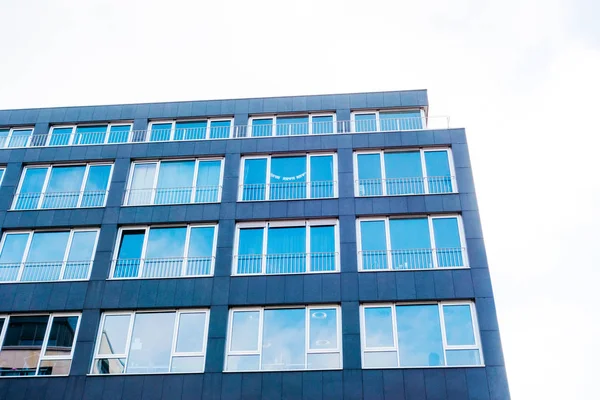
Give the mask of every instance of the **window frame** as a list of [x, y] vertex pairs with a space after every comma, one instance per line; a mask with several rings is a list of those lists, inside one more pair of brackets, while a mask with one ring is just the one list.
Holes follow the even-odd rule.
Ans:
[[[144, 142], [150, 143], [171, 142], [178, 142], [202, 140], [215, 140], [232, 138], [234, 135], [234, 119], [231, 117], [204, 117], [202, 118], [180, 119], [158, 119], [149, 121], [143, 143]], [[174, 138], [177, 122], [207, 122], [206, 131], [206, 136], [202, 139], [187, 139], [175, 140]], [[171, 126], [168, 140], [160, 141], [151, 141], [152, 126], [156, 124], [171, 124]], [[230, 122], [230, 131], [228, 137], [216, 138], [211, 137], [211, 122], [222, 122], [226, 121]]]
[[[39, 164], [25, 165], [22, 170], [20, 179], [9, 211], [49, 210], [77, 209], [81, 208], [85, 209], [90, 208], [102, 208], [106, 207], [114, 170], [114, 162], [92, 162], [90, 163], [77, 163], [71, 164], [67, 163], [49, 164]], [[43, 203], [50, 178], [53, 168], [60, 167], [77, 167], [80, 166], [85, 166], [85, 170], [79, 192], [77, 203], [76, 207], [52, 208], [42, 208]], [[84, 195], [90, 168], [93, 166], [105, 166], [110, 165], [110, 170], [103, 205], [91, 207], [81, 207]], [[36, 208], [18, 209], [15, 208], [17, 204], [25, 178], [27, 169], [38, 169], [41, 168], [47, 168], [46, 175], [44, 180]]]
[[[74, 124], [56, 125], [52, 125], [44, 142], [44, 147], [53, 147], [76, 146], [111, 144], [115, 144], [130, 143], [133, 130], [133, 123], [126, 121], [124, 122], [116, 122], [106, 123], [107, 127], [104, 139], [101, 143], [73, 143], [76, 135], [76, 131], [78, 127], [103, 126], [106, 124], [101, 122], [97, 123]], [[129, 126], [129, 129], [126, 142], [109, 143], [109, 140], [112, 127], [118, 127], [120, 126]], [[68, 143], [63, 145], [50, 145], [54, 129], [63, 129], [66, 128], [71, 128], [71, 132], [69, 135]]]
[[[232, 262], [231, 276], [263, 276], [292, 275], [321, 274], [340, 273], [340, 243], [339, 220], [332, 218], [328, 219], [287, 220], [241, 222], [237, 223], [234, 236], [234, 242]], [[334, 225], [335, 259], [335, 270], [331, 271], [314, 271], [310, 270], [311, 264], [310, 229], [306, 229], [305, 236], [306, 240], [305, 245], [306, 272], [296, 273], [276, 273], [270, 274], [266, 273], [267, 260], [268, 236], [269, 228], [294, 227], [302, 227], [309, 228], [313, 226], [331, 226]], [[263, 228], [263, 232], [261, 262], [261, 273], [237, 273], [237, 262], [239, 255], [239, 250], [240, 230], [245, 228]]]
[[[357, 217], [356, 222], [358, 272], [393, 272], [416, 271], [446, 270], [461, 269], [469, 269], [470, 266], [463, 222], [461, 214], [428, 214], [424, 215], [418, 214], [413, 215], [397, 215]], [[428, 222], [429, 234], [432, 258], [432, 268], [396, 269], [392, 269], [391, 241], [390, 220], [415, 219], [420, 219], [427, 218]], [[437, 250], [433, 225], [433, 220], [438, 219], [443, 219], [446, 218], [456, 218], [457, 222], [459, 238], [461, 245], [461, 250], [464, 266], [440, 267], [437, 254], [435, 250]], [[387, 269], [363, 269], [362, 244], [361, 222], [366, 221], [384, 221], [386, 241], [386, 250]]]
[[7, 170], [6, 166], [0, 166], [0, 173], [1, 171], [0, 178], [0, 187], [1, 187], [4, 177], [6, 174], [6, 170]]
[[[164, 279], [193, 278], [213, 277], [216, 263], [216, 253], [219, 223], [191, 223], [189, 224], [168, 224], [146, 225], [123, 226], [119, 228], [111, 262], [111, 266], [108, 280]], [[186, 227], [186, 236], [184, 244], [184, 252], [182, 270], [182, 275], [169, 277], [145, 277], [141, 275], [143, 271], [146, 258], [149, 233], [152, 228], [182, 228]], [[191, 230], [197, 227], [214, 227], [211, 261], [210, 274], [206, 275], [184, 275], [183, 272], [186, 270], [188, 265]], [[137, 277], [114, 277], [117, 261], [119, 260], [118, 256], [120, 249], [123, 232], [138, 230], [145, 230], [140, 260], [140, 264]]]
[[[338, 304], [326, 304], [294, 305], [266, 306], [242, 307], [229, 307], [225, 355], [223, 369], [223, 373], [269, 372], [290, 372], [313, 371], [334, 371], [343, 369], [343, 356], [341, 306]], [[304, 358], [305, 364], [308, 368], [308, 354], [340, 354], [340, 366], [337, 368], [325, 369], [309, 369], [309, 368], [290, 370], [279, 370], [261, 369], [262, 361], [262, 342], [264, 338], [264, 310], [283, 310], [287, 309], [305, 309], [305, 351]], [[319, 351], [310, 348], [310, 320], [311, 310], [331, 308], [336, 309], [336, 337], [337, 345], [335, 349], [323, 349]], [[241, 312], [259, 312], [258, 341], [256, 351], [245, 350], [241, 351], [231, 351], [233, 327], [233, 318], [234, 312]], [[259, 356], [259, 370], [228, 370], [228, 356], [245, 356]]]
[[[55, 377], [60, 377], [69, 376], [72, 364], [69, 366], [69, 374], [63, 375], [39, 375], [38, 373], [43, 361], [62, 360], [68, 360], [73, 361], [73, 357], [77, 343], [79, 330], [81, 325], [82, 313], [74, 312], [53, 312], [48, 313], [1, 313], [0, 318], [4, 318], [4, 325], [0, 331], [0, 351], [1, 353], [11, 317], [24, 317], [47, 316], [49, 317], [44, 336], [42, 345], [40, 349], [40, 355], [37, 363], [35, 375], [23, 376], [0, 376], [0, 379], [8, 378]], [[78, 317], [77, 324], [75, 329], [73, 342], [69, 356], [45, 356], [52, 325], [56, 317], [72, 317], [74, 316]]]
[[[100, 228], [92, 228], [78, 227], [80, 228], [62, 229], [47, 229], [13, 230], [8, 230], [4, 231], [0, 240], [0, 255], [4, 248], [7, 235], [20, 234], [28, 233], [28, 237], [19, 266], [19, 272], [15, 281], [0, 281], [0, 284], [7, 283], [23, 283], [46, 282], [66, 282], [89, 281], [96, 254], [100, 233]], [[33, 239], [34, 233], [51, 233], [53, 232], [57, 233], [64, 232], [69, 232], [69, 236], [63, 256], [60, 274], [58, 280], [42, 281], [21, 281]], [[78, 232], [96, 232], [96, 237], [92, 252], [92, 256], [89, 262], [88, 272], [86, 277], [81, 279], [63, 279], [67, 264], [74, 235]]]
[[[399, 130], [381, 130], [380, 117], [380, 113], [406, 112], [417, 111], [420, 113], [423, 123], [421, 129], [410, 129], [405, 131], [422, 130], [427, 129], [427, 116], [425, 112], [424, 108], [418, 107], [409, 107], [407, 108], [376, 109], [365, 109], [355, 110], [351, 111], [350, 130], [351, 133], [358, 133], [381, 132], [394, 132]], [[356, 131], [356, 122], [355, 115], [365, 115], [367, 114], [375, 114], [376, 131]]]
[[[277, 153], [261, 155], [250, 155], [241, 157], [238, 189], [238, 202], [271, 201], [315, 200], [326, 199], [334, 199], [339, 198], [338, 175], [338, 161], [336, 152], [320, 152], [308, 153], [304, 152], [302, 153]], [[310, 179], [305, 180], [307, 197], [302, 198], [280, 199], [270, 200], [271, 170], [272, 158], [278, 158], [297, 157], [300, 156], [306, 156], [306, 176]], [[312, 156], [316, 157], [323, 156], [332, 156], [333, 168], [332, 174], [333, 182], [333, 197], [311, 197], [312, 181], [311, 164], [310, 160]], [[267, 159], [265, 174], [266, 178], [265, 184], [265, 195], [263, 200], [244, 200], [244, 183], [245, 161], [252, 159]]]
[[[394, 196], [405, 196], [426, 195], [435, 194], [433, 195], [454, 194], [458, 193], [456, 178], [456, 172], [454, 164], [453, 155], [451, 147], [422, 147], [418, 148], [369, 150], [355, 150], [353, 153], [353, 165], [354, 193], [355, 197], [371, 197]], [[396, 153], [416, 152], [419, 151], [421, 164], [423, 184], [423, 193], [391, 194], [387, 194], [387, 175], [385, 167], [385, 154]], [[452, 191], [439, 193], [430, 193], [428, 179], [431, 178], [428, 174], [426, 166], [425, 153], [432, 152], [439, 152], [444, 151], [447, 153], [452, 187]], [[381, 176], [382, 195], [360, 195], [360, 185], [358, 159], [359, 155], [373, 155], [375, 154], [379, 155]]]
[[[364, 303], [360, 303], [360, 330], [361, 352], [361, 369], [403, 369], [426, 368], [470, 368], [485, 367], [485, 363], [475, 302], [468, 300], [448, 300], [446, 301], [388, 302]], [[398, 336], [396, 306], [417, 306], [420, 305], [437, 305], [440, 325], [440, 332], [442, 340], [443, 359], [444, 365], [434, 366], [404, 366], [400, 365], [400, 355], [398, 343]], [[450, 305], [469, 305], [471, 314], [471, 327], [473, 330], [475, 341], [475, 345], [448, 345], [447, 341], [445, 325], [445, 319], [443, 311], [443, 307]], [[385, 308], [391, 308], [393, 338], [394, 340], [394, 346], [390, 347], [377, 347], [367, 348], [366, 341], [365, 309], [370, 308]], [[447, 365], [446, 350], [477, 350], [479, 353], [481, 364], [477, 365]], [[380, 366], [372, 367], [365, 366], [364, 357], [365, 353], [374, 352], [390, 352], [395, 350], [396, 354], [397, 367], [384, 367]]]
[[[258, 114], [249, 116], [247, 125], [248, 129], [247, 138], [274, 137], [306, 136], [309, 135], [326, 135], [338, 133], [336, 112], [330, 112], [302, 113], [265, 114], [263, 115]], [[286, 135], [277, 135], [277, 118], [303, 117], [308, 116], [308, 134]], [[329, 116], [333, 117], [332, 121], [333, 131], [330, 133], [313, 133], [313, 117], [323, 117], [325, 116]], [[253, 126], [253, 120], [269, 119], [270, 117], [272, 120], [272, 125], [271, 123], [272, 133], [270, 136], [252, 136]]]
[[[210, 308], [174, 308], [168, 309], [132, 310], [104, 311], [101, 316], [100, 322], [95, 340], [89, 375], [94, 376], [105, 376], [144, 375], [180, 374], [201, 373], [205, 372], [207, 348], [208, 344], [207, 340], [210, 323]], [[169, 369], [172, 369], [172, 362], [174, 357], [204, 357], [204, 364], [201, 372], [160, 372], [130, 373], [126, 372], [129, 361], [129, 355], [133, 330], [135, 321], [136, 314], [149, 314], [170, 313], [171, 311], [176, 313], [170, 354]], [[205, 322], [203, 340], [203, 352], [176, 352], [176, 347], [181, 317], [181, 314], [191, 314], [204, 312], [206, 316]], [[105, 321], [107, 316], [118, 316], [120, 315], [126, 315], [130, 316], [124, 353], [114, 354], [98, 354]], [[126, 359], [125, 363], [122, 374], [98, 374], [93, 372], [95, 363], [99, 359]]]
[[[32, 139], [34, 135], [35, 127], [33, 126], [23, 126], [21, 127], [0, 127], [0, 130], [7, 130], [9, 131], [6, 137], [5, 141], [3, 145], [0, 149], [22, 148], [33, 147], [35, 146], [30, 146]], [[26, 142], [24, 146], [17, 146], [13, 147], [9, 146], [11, 139], [13, 135], [14, 131], [22, 131], [25, 130], [31, 130], [31, 134], [29, 134]]]

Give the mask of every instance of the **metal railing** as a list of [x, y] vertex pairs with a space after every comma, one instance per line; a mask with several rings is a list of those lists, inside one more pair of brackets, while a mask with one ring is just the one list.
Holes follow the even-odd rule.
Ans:
[[397, 178], [375, 179], [360, 179], [355, 181], [358, 196], [380, 196], [430, 194], [453, 193], [455, 186], [455, 176], [436, 176], [432, 177], [413, 177]]
[[362, 271], [373, 270], [410, 270], [440, 268], [446, 268], [467, 267], [466, 248], [440, 248], [430, 249], [413, 249], [389, 250], [359, 251], [359, 257]]
[[212, 275], [212, 267], [214, 263], [214, 257], [172, 257], [174, 258], [117, 259], [113, 261], [113, 271], [112, 278], [163, 278], [193, 276], [208, 276]]
[[89, 272], [93, 261], [87, 260], [85, 261], [59, 261], [37, 262], [9, 263], [0, 264], [0, 282], [21, 282], [44, 281], [73, 280], [84, 280], [88, 278]]
[[338, 253], [334, 252], [318, 252], [314, 253], [290, 253], [268, 254], [252, 254], [234, 255], [235, 274], [292, 274], [312, 272], [333, 272], [337, 270], [337, 263]]
[[12, 208], [14, 210], [50, 209], [73, 208], [82, 208], [103, 207], [108, 194], [107, 190], [103, 191], [89, 191], [67, 192], [26, 192], [16, 193]]
[[46, 134], [14, 135], [9, 138], [0, 138], [0, 148], [45, 147], [128, 143], [226, 139], [315, 135], [408, 131], [439, 129], [450, 129], [449, 117], [423, 117], [385, 118], [366, 120], [333, 121], [323, 122], [281, 123], [255, 125], [213, 126], [201, 128], [148, 129], [112, 132], [108, 134], [104, 131], [94, 132], [72, 132], [68, 134]]
[[330, 198], [336, 197], [336, 193], [337, 181], [313, 181], [311, 182], [289, 182], [257, 184], [246, 184], [240, 185], [240, 201], [274, 200], [307, 199]]
[[187, 187], [169, 188], [130, 189], [125, 191], [125, 199], [124, 204], [129, 206], [140, 205], [154, 205], [177, 204], [208, 203], [214, 203], [219, 201], [222, 186], [218, 185], [212, 186]]

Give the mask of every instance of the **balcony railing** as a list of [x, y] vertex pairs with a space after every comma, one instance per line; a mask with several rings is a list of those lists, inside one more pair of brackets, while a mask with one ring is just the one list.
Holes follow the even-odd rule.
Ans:
[[130, 189], [126, 191], [124, 204], [132, 206], [141, 205], [154, 205], [177, 204], [208, 203], [212, 203], [219, 202], [220, 195], [222, 186], [218, 185], [212, 186], [187, 187], [169, 188]]
[[37, 262], [11, 263], [6, 263], [0, 264], [0, 282], [22, 282], [45, 281], [74, 280], [83, 280], [88, 279], [89, 273], [92, 263], [89, 259], [85, 261], [59, 261]]
[[43, 193], [35, 192], [22, 192], [16, 194], [12, 209], [17, 210], [48, 209], [75, 208], [82, 208], [103, 207], [109, 191], [80, 191], [78, 192], [47, 192]]
[[257, 184], [248, 184], [240, 185], [240, 201], [246, 201], [273, 200], [308, 199], [331, 198], [336, 197], [337, 181], [313, 181], [311, 182], [290, 182]]
[[145, 129], [126, 132], [115, 132], [107, 136], [106, 131], [78, 133], [76, 131], [69, 134], [47, 134], [13, 135], [9, 140], [0, 137], [0, 148], [45, 147], [131, 143], [223, 139], [253, 138], [260, 137], [279, 137], [309, 135], [316, 135], [383, 132], [428, 130], [435, 129], [450, 129], [449, 117], [410, 117], [394, 119], [390, 118], [384, 118], [368, 120], [349, 121], [309, 122], [283, 124], [279, 123], [264, 125], [211, 126], [206, 128]]
[[365, 271], [374, 270], [411, 270], [441, 268], [452, 268], [467, 267], [466, 248], [440, 248], [432, 249], [428, 249], [413, 249], [389, 250], [359, 251], [359, 257], [361, 265], [361, 270]]
[[455, 176], [435, 176], [433, 177], [415, 177], [397, 178], [375, 179], [361, 179], [355, 181], [358, 196], [383, 196], [406, 195], [432, 194], [451, 193], [455, 192]]
[[113, 273], [112, 278], [118, 279], [127, 278], [163, 278], [195, 276], [208, 276], [212, 275], [212, 267], [214, 263], [214, 257], [176, 257], [172, 258], [121, 259], [113, 260]]
[[337, 263], [338, 253], [334, 252], [319, 252], [315, 253], [290, 253], [268, 254], [247, 254], [234, 256], [234, 262], [235, 274], [241, 275], [246, 274], [294, 274], [312, 272], [333, 272], [337, 270]]

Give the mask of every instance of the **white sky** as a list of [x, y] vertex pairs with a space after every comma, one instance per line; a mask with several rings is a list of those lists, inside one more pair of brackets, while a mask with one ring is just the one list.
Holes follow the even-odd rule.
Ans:
[[428, 88], [431, 115], [450, 115], [452, 124], [467, 130], [497, 304], [511, 392], [514, 399], [599, 399], [600, 324], [598, 311], [600, 194], [597, 151], [599, 128], [593, 121], [598, 112], [600, 81], [600, 0], [543, 0], [361, 1], [173, 1], [65, 1], [1, 0], [0, 5], [0, 109], [13, 108], [290, 95]]

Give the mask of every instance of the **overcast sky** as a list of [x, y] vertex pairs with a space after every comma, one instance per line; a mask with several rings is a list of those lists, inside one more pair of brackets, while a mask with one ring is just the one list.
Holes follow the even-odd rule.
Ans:
[[598, 295], [600, 278], [600, 173], [598, 151], [600, 74], [600, 0], [572, 0], [326, 1], [156, 1], [66, 1], [0, 0], [0, 109], [15, 108], [311, 94], [428, 88], [431, 115], [450, 115], [453, 127], [466, 127], [496, 299], [511, 392], [514, 399], [599, 399], [600, 319]]

